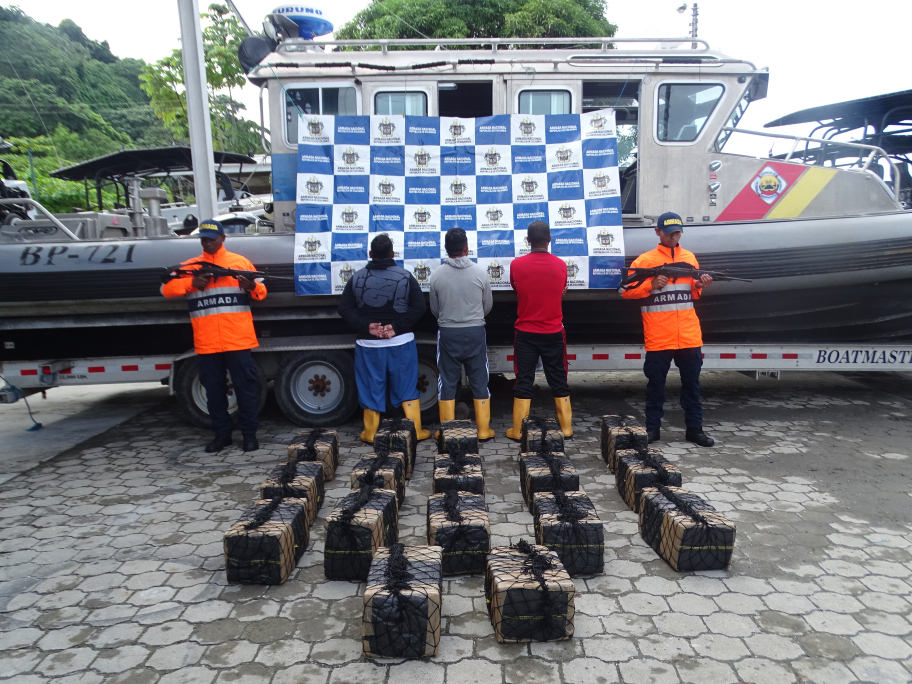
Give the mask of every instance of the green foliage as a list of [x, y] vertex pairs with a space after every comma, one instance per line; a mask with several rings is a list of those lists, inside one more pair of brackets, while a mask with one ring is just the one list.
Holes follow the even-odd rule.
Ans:
[[335, 32], [336, 39], [353, 40], [409, 38], [421, 38], [423, 34], [432, 38], [523, 37], [612, 36], [617, 27], [605, 20], [606, 0], [375, 0], [369, 6], [357, 14], [353, 20]]

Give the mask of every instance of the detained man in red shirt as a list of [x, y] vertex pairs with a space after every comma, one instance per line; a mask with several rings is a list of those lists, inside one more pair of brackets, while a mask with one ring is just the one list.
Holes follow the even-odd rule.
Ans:
[[513, 427], [506, 432], [508, 438], [520, 440], [522, 419], [529, 414], [536, 366], [540, 358], [545, 375], [555, 401], [558, 417], [564, 437], [572, 437], [570, 395], [567, 378], [568, 370], [566, 351], [566, 337], [562, 322], [562, 296], [566, 292], [568, 283], [566, 262], [548, 252], [551, 237], [549, 225], [543, 221], [534, 221], [526, 230], [532, 252], [513, 260], [510, 267], [510, 282], [517, 294], [518, 306], [514, 343], [514, 369], [516, 380], [514, 387]]

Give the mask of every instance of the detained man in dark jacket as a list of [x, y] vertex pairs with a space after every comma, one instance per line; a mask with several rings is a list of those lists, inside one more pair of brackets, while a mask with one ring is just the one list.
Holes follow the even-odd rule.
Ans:
[[339, 315], [358, 332], [355, 351], [355, 373], [360, 405], [363, 409], [364, 429], [360, 437], [363, 442], [372, 443], [379, 424], [380, 415], [385, 409], [388, 388], [391, 405], [401, 405], [406, 416], [414, 422], [419, 440], [427, 439], [431, 433], [422, 429], [419, 402], [417, 349], [412, 328], [426, 311], [426, 305], [419, 284], [409, 272], [395, 264], [392, 240], [382, 233], [373, 239], [369, 254], [371, 261], [352, 275], [343, 292], [338, 307]]

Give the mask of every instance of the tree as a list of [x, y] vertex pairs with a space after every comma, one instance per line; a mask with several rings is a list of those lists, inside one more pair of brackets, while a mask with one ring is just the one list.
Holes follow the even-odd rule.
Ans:
[[606, 0], [376, 0], [357, 15], [353, 20], [335, 32], [336, 39], [351, 40], [409, 38], [443, 38], [613, 36], [617, 27], [605, 20]]

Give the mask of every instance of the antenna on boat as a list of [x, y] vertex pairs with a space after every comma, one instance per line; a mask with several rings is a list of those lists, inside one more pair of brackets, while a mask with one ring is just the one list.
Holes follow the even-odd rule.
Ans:
[[198, 0], [177, 0], [180, 20], [183, 70], [186, 93], [190, 142], [194, 179], [194, 189], [200, 216], [204, 218], [215, 216], [217, 212], [214, 157], [209, 106], [206, 84], [204, 57]]

